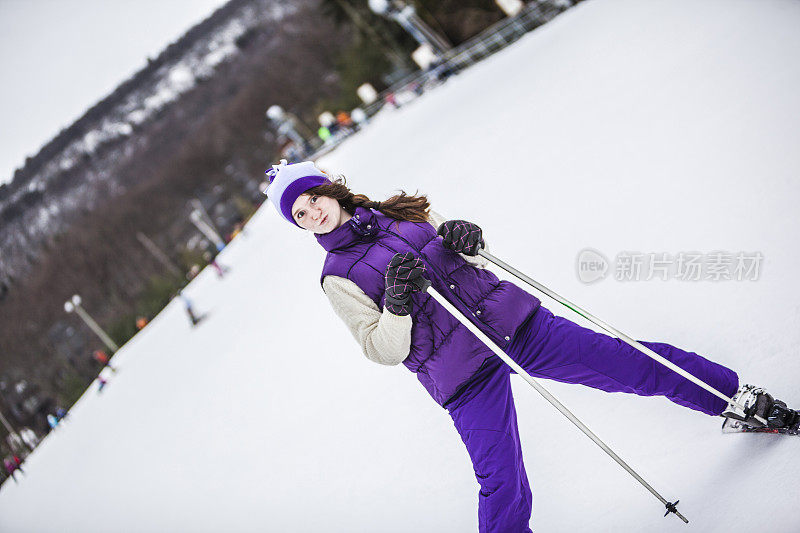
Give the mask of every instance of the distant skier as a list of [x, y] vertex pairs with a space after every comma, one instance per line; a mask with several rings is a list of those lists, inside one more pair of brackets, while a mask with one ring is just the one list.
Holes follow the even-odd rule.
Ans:
[[13, 478], [16, 483], [17, 481], [14, 475], [15, 468], [14, 463], [10, 461], [8, 457], [3, 458], [3, 467], [6, 474], [7, 478]]
[[18, 471], [24, 475], [24, 471], [22, 468], [22, 463], [18, 456], [15, 455], [4, 458], [4, 466], [9, 477], [14, 479], [15, 483], [17, 483], [16, 472]]
[[204, 260], [214, 269], [216, 273], [218, 278], [222, 278], [226, 275], [224, 274], [230, 269], [226, 266], [220, 265], [216, 260], [216, 254], [210, 251], [206, 251], [203, 255]]
[[16, 433], [10, 433], [6, 438], [7, 443], [12, 452], [16, 453], [20, 453], [25, 450], [24, 446], [24, 442], [20, 435]]
[[350, 114], [345, 111], [341, 110], [336, 114], [336, 119], [340, 127], [347, 128], [353, 128], [353, 122], [350, 116]]
[[[508, 366], [422, 288], [429, 282], [526, 371], [536, 377], [589, 386], [603, 391], [665, 396], [676, 404], [710, 415], [732, 417], [756, 425], [755, 415], [770, 419], [770, 424], [798, 424], [797, 413], [784, 408], [761, 388], [740, 384], [736, 372], [700, 356], [665, 343], [645, 342], [646, 346], [745, 406], [746, 410], [733, 406], [652, 360], [624, 342], [580, 326], [545, 309], [536, 297], [485, 269], [486, 260], [476, 255], [484, 245], [481, 227], [464, 220], [446, 220], [430, 211], [426, 197], [399, 194], [380, 203], [350, 192], [342, 178], [333, 181], [310, 161], [291, 165], [283, 161], [267, 173], [271, 182], [267, 195], [280, 215], [293, 225], [313, 233], [327, 253], [319, 282], [338, 316], [344, 321], [369, 360], [386, 365], [404, 364], [443, 408], [447, 409], [469, 453], [480, 488], [478, 512], [481, 532], [528, 532], [533, 500], [524, 465]], [[787, 417], [782, 421], [773, 416], [775, 407]]]
[[326, 126], [322, 126], [318, 129], [317, 133], [318, 137], [324, 142], [326, 142], [332, 137], [332, 133], [330, 129]]
[[230, 242], [234, 240], [237, 236], [244, 233], [244, 227], [242, 222], [238, 222], [234, 224], [234, 227], [228, 238], [228, 242]]
[[177, 293], [177, 295], [183, 303], [187, 314], [193, 327], [197, 325], [201, 321], [203, 317], [196, 314], [193, 308], [192, 302], [179, 290]]
[[108, 382], [104, 377], [100, 376], [99, 375], [97, 379], [98, 385], [98, 393], [102, 393], [103, 389], [104, 389]]
[[46, 419], [51, 430], [51, 431], [56, 429], [58, 425], [59, 421], [57, 417], [53, 414], [52, 413], [48, 413], [46, 417]]
[[39, 440], [35, 432], [31, 428], [27, 427], [23, 427], [20, 431], [20, 436], [26, 445], [33, 451], [38, 444]]
[[188, 272], [186, 274], [186, 279], [190, 281], [196, 277], [199, 274], [200, 270], [200, 266], [196, 264], [193, 264], [190, 268]]
[[111, 371], [116, 372], [116, 368], [111, 365], [109, 356], [107, 355], [105, 351], [98, 349], [93, 352], [93, 358], [105, 367], [108, 367]]

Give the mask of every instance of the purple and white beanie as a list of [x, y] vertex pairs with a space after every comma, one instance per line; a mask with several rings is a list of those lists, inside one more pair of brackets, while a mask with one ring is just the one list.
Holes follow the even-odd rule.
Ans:
[[330, 182], [326, 174], [316, 167], [312, 161], [307, 161], [290, 164], [283, 158], [278, 165], [273, 165], [271, 170], [265, 171], [270, 183], [265, 193], [279, 213], [289, 222], [299, 227], [292, 217], [292, 208], [298, 197], [311, 188]]

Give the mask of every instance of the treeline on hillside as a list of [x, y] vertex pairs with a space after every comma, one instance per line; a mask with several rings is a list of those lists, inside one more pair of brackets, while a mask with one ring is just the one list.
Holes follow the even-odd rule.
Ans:
[[248, 0], [231, 0], [206, 19], [192, 28], [176, 42], [169, 45], [154, 59], [150, 59], [147, 65], [130, 78], [122, 83], [109, 95], [93, 106], [81, 117], [42, 147], [37, 154], [26, 159], [24, 166], [15, 171], [11, 184], [6, 187], [0, 187], [0, 199], [35, 175], [49, 161], [60, 153], [67, 146], [86, 133], [87, 129], [106, 114], [138, 87], [140, 81], [147, 78], [168, 61], [180, 56], [198, 40], [203, 38], [217, 26], [220, 20], [225, 20], [232, 13], [248, 2]]
[[[342, 46], [353, 38], [346, 28], [337, 28], [310, 6], [284, 20], [281, 26], [265, 28], [253, 35], [239, 55], [219, 68], [217, 75], [206, 80], [125, 141], [137, 152], [129, 163], [111, 168], [119, 180], [130, 185], [122, 194], [108, 198], [99, 208], [84, 212], [54, 238], [40, 258], [33, 273], [0, 303], [0, 373], [33, 379], [67, 405], [81, 391], [63, 389], [84, 368], [75, 358], [91, 358], [91, 350], [101, 346], [75, 316], [64, 313], [63, 304], [73, 293], [81, 294], [85, 306], [104, 328], [121, 331], [123, 336], [134, 332], [117, 326], [121, 319], [133, 324], [133, 317], [142, 311], [142, 298], [155, 285], [165, 288], [167, 298], [183, 280], [161, 280], [170, 277], [135, 237], [138, 231], [150, 236], [180, 267], [187, 268], [183, 254], [187, 240], [198, 232], [189, 224], [190, 199], [212, 195], [215, 201], [241, 206], [240, 218], [247, 215], [247, 204], [252, 209], [257, 184], [263, 179], [264, 167], [278, 155], [274, 136], [269, 133], [264, 111], [275, 102], [295, 111], [311, 109], [320, 97], [330, 97], [338, 91], [334, 61]], [[62, 330], [70, 324], [85, 341], [53, 345], [53, 332]], [[318, 39], [319, 30], [332, 37], [329, 42]], [[82, 375], [84, 385], [94, 376]]]
[[[150, 236], [182, 269], [198, 258], [186, 256], [186, 241], [198, 233], [188, 222], [189, 200], [199, 197], [236, 206], [242, 218], [252, 209], [256, 184], [263, 180], [263, 171], [278, 155], [277, 139], [265, 120], [264, 110], [277, 103], [314, 127], [316, 114], [323, 109], [350, 109], [358, 104], [354, 88], [368, 80], [381, 90], [385, 85], [385, 75], [399, 66], [386, 50], [395, 50], [407, 58], [416, 45], [396, 24], [371, 13], [365, 0], [321, 0], [322, 10], [315, 0], [298, 1], [299, 11], [273, 26], [254, 28], [239, 38], [240, 53], [204, 81], [123, 142], [135, 156], [108, 169], [127, 185], [123, 192], [108, 195], [99, 208], [83, 211], [69, 227], [62, 228], [39, 258], [33, 273], [0, 303], [0, 374], [36, 381], [63, 406], [72, 403], [93, 377], [95, 366], [82, 364], [100, 344], [75, 316], [64, 313], [63, 304], [73, 293], [81, 294], [86, 308], [121, 343], [134, 333], [133, 318], [140, 314], [151, 314], [161, 308], [184, 279], [176, 279], [137, 241], [137, 231]], [[457, 45], [503, 16], [492, 0], [457, 1], [419, 1], [420, 13]], [[78, 179], [84, 167], [77, 165], [64, 179]], [[354, 21], [353, 12], [361, 15], [373, 31]], [[103, 165], [102, 157], [81, 165]], [[74, 337], [66, 338], [64, 332], [73, 329]], [[224, 8], [248, 1], [237, 0]], [[96, 105], [91, 113], [103, 111]]]

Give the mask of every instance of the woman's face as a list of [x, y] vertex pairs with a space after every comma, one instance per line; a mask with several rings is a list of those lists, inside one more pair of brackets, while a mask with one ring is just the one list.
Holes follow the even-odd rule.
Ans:
[[325, 234], [339, 227], [350, 218], [350, 214], [343, 210], [337, 200], [326, 196], [303, 194], [297, 198], [292, 208], [292, 214], [295, 221], [300, 227], [316, 234]]

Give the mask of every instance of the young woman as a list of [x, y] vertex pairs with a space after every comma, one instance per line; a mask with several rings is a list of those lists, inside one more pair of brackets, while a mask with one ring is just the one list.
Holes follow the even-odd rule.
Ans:
[[528, 532], [531, 513], [531, 493], [523, 463], [514, 404], [510, 384], [510, 368], [420, 287], [423, 277], [532, 376], [585, 385], [606, 391], [665, 396], [675, 403], [714, 416], [721, 414], [752, 422], [755, 414], [765, 417], [774, 400], [760, 388], [739, 385], [737, 373], [698, 355], [663, 343], [642, 343], [748, 408], [746, 413], [728, 406], [725, 402], [617, 339], [586, 329], [551, 313], [535, 297], [488, 271], [477, 251], [484, 246], [480, 227], [465, 221], [445, 221], [430, 210], [426, 197], [400, 194], [380, 203], [350, 192], [342, 180], [331, 180], [310, 161], [288, 165], [284, 160], [269, 171], [268, 198], [287, 222], [313, 233], [327, 253], [320, 280], [324, 292], [369, 359], [384, 365], [404, 364], [450, 415], [469, 453], [479, 485], [479, 531]]

